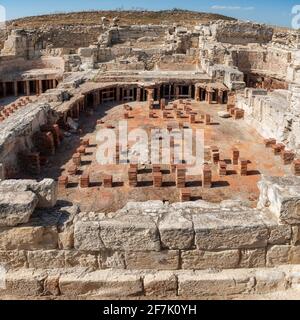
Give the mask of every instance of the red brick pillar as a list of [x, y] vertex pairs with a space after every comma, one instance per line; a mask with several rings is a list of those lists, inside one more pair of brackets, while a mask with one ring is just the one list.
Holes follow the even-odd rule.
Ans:
[[238, 149], [237, 148], [233, 148], [232, 151], [232, 164], [234, 165], [238, 165], [239, 161], [240, 153]]
[[153, 172], [153, 184], [155, 188], [159, 188], [162, 187], [162, 173], [160, 172]]
[[211, 160], [214, 164], [218, 164], [218, 163], [220, 159], [220, 152], [218, 147], [214, 146], [212, 146], [211, 149]]
[[103, 178], [103, 187], [106, 188], [112, 188], [113, 186], [113, 179], [112, 175], [105, 175]]
[[276, 139], [275, 139], [269, 138], [271, 139], [265, 139], [264, 142], [266, 148], [272, 148], [274, 144], [275, 146], [276, 144]]
[[274, 144], [276, 145], [272, 145], [273, 152], [275, 156], [281, 155], [281, 153], [284, 149], [285, 151], [285, 146], [282, 144]]
[[298, 159], [294, 161], [293, 164], [292, 170], [293, 170], [294, 175], [299, 176], [300, 176], [300, 159]]
[[180, 201], [183, 202], [189, 202], [191, 199], [191, 191], [187, 189], [183, 188], [185, 189], [181, 189], [180, 192]]
[[240, 158], [242, 159], [239, 159], [239, 172], [241, 176], [247, 176], [248, 173], [247, 168], [248, 164], [248, 160], [244, 159]]
[[177, 166], [176, 175], [176, 182], [177, 188], [185, 188], [186, 180], [186, 168], [184, 166], [180, 165]]
[[226, 176], [227, 174], [227, 165], [225, 161], [220, 161], [219, 164], [219, 176]]
[[81, 164], [81, 157], [80, 153], [75, 153], [77, 154], [74, 154], [72, 158], [74, 165], [76, 165], [78, 168]]
[[61, 189], [65, 189], [67, 187], [68, 183], [68, 176], [62, 176], [58, 178], [58, 187]]
[[292, 164], [295, 158], [295, 153], [293, 151], [289, 150], [282, 150], [281, 155], [281, 157], [283, 161], [284, 165], [288, 165]]
[[211, 188], [212, 186], [212, 171], [209, 165], [205, 165], [203, 166], [202, 183], [202, 187], [205, 188]]
[[131, 167], [128, 172], [129, 184], [130, 187], [137, 187], [137, 168]]
[[83, 188], [89, 188], [90, 184], [90, 179], [89, 174], [83, 174], [80, 178], [80, 187]]
[[210, 125], [211, 123], [211, 116], [209, 114], [205, 114], [205, 125]]

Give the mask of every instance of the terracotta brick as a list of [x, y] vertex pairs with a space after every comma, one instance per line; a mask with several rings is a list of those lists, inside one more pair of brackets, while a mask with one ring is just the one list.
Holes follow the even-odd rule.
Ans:
[[191, 191], [187, 189], [183, 188], [185, 189], [181, 189], [180, 192], [180, 198], [181, 202], [187, 202], [191, 201]]
[[58, 178], [58, 186], [61, 188], [66, 188], [68, 184], [68, 176], [62, 176]]
[[81, 157], [80, 153], [77, 153], [73, 155], [72, 160], [75, 165], [79, 167], [81, 164]]
[[185, 188], [186, 182], [186, 170], [185, 166], [181, 165], [177, 165], [176, 170], [176, 182], [177, 188]]
[[129, 168], [128, 172], [129, 184], [130, 187], [137, 187], [137, 169], [132, 167], [133, 168]]
[[76, 175], [77, 171], [77, 167], [74, 163], [73, 165], [69, 166], [68, 170], [67, 170], [69, 175]]
[[296, 156], [294, 152], [290, 150], [282, 150], [281, 153], [281, 157], [285, 166], [286, 165], [292, 164], [295, 158], [295, 156]]
[[232, 148], [232, 164], [234, 165], [238, 165], [239, 161], [240, 153], [238, 149], [236, 148]]
[[270, 148], [274, 145], [276, 145], [276, 139], [269, 138], [271, 139], [266, 139], [265, 138], [264, 143], [266, 147], [266, 148]]
[[113, 186], [113, 179], [112, 175], [105, 175], [103, 178], [103, 187], [106, 188], [112, 188]]
[[212, 171], [209, 165], [205, 165], [203, 166], [202, 179], [202, 187], [205, 188], [211, 188], [212, 186]]
[[248, 172], [248, 160], [241, 158], [239, 160], [239, 172], [241, 176], [247, 176]]
[[160, 188], [161, 186], [162, 188], [162, 173], [160, 172], [153, 172], [153, 183], [154, 187]]
[[299, 176], [300, 176], [300, 159], [296, 159], [298, 160], [294, 160], [292, 168], [292, 170], [294, 174], [294, 175]]
[[219, 164], [219, 175], [222, 176], [226, 176], [227, 174], [227, 165], [225, 161], [220, 161]]
[[88, 188], [90, 185], [90, 179], [89, 174], [85, 174], [87, 173], [83, 174], [80, 178], [80, 187], [83, 188]]
[[272, 145], [273, 152], [275, 156], [280, 155], [281, 155], [281, 153], [285, 148], [286, 147], [282, 144], [274, 144], [276, 145]]

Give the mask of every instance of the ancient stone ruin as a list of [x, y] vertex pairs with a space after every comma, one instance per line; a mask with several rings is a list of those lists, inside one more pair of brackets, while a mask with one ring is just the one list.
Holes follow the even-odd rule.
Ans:
[[[79, 26], [22, 28], [12, 27], [1, 37], [0, 78], [0, 265], [7, 271], [5, 288], [0, 288], [0, 297], [39, 298], [172, 298], [204, 299], [253, 297], [298, 290], [300, 281], [300, 49], [299, 34], [295, 31], [281, 31], [269, 26], [234, 20], [218, 20], [196, 25], [163, 24], [122, 24], [117, 16], [113, 19], [104, 16], [96, 26]], [[100, 144], [96, 133], [103, 128], [118, 131], [119, 121], [125, 121], [130, 129], [178, 131], [184, 128], [203, 130], [205, 143], [203, 163], [193, 171], [184, 162], [177, 164], [171, 151], [170, 163], [145, 162], [136, 164], [123, 161], [124, 143], [112, 146], [115, 164], [102, 164], [97, 161], [97, 151]], [[174, 137], [169, 144], [172, 151], [178, 143]], [[130, 151], [132, 158], [138, 154]]]

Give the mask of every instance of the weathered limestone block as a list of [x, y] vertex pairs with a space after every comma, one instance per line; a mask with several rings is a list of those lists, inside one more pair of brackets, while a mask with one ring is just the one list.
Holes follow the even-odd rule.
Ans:
[[182, 262], [182, 269], [190, 269], [199, 270], [203, 269], [203, 270], [212, 268], [217, 269], [229, 269], [238, 267], [240, 255], [238, 250], [231, 250], [215, 252], [204, 251], [196, 250], [191, 251], [186, 251], [182, 252], [181, 258]]
[[163, 247], [169, 249], [174, 250], [178, 249], [179, 250], [191, 249], [193, 245], [194, 239], [194, 234], [193, 223], [178, 212], [174, 211], [164, 215], [158, 226], [160, 234], [161, 241]]
[[64, 268], [65, 266], [65, 258], [64, 251], [56, 250], [39, 250], [37, 251], [28, 251], [27, 255], [29, 268], [38, 269], [47, 269]]
[[140, 275], [126, 271], [108, 270], [102, 270], [89, 273], [81, 272], [80, 271], [60, 276], [59, 285], [62, 295], [72, 296], [85, 295], [107, 298], [111, 297], [112, 298], [133, 297], [141, 295], [144, 292]]
[[58, 245], [58, 241], [57, 230], [55, 227], [41, 227], [43, 226], [33, 227], [29, 226], [27, 227], [5, 228], [0, 229], [0, 249], [3, 250], [47, 250], [56, 249]]
[[75, 249], [83, 251], [98, 251], [102, 249], [106, 249], [100, 237], [100, 223], [96, 221], [79, 221], [75, 223], [74, 232], [74, 245]]
[[260, 197], [258, 207], [261, 208], [268, 207], [271, 212], [277, 217], [279, 222], [293, 225], [300, 224], [300, 177], [269, 177], [263, 176], [262, 180], [258, 184], [260, 191]]
[[242, 268], [256, 268], [265, 267], [266, 261], [266, 250], [267, 249], [264, 248], [260, 249], [252, 249], [246, 250], [248, 249], [241, 250], [241, 257], [239, 267]]
[[134, 215], [125, 215], [114, 219], [109, 219], [100, 221], [100, 236], [106, 248], [114, 250], [135, 251], [160, 251], [161, 246], [160, 243], [159, 233], [156, 225], [152, 219], [146, 216]]
[[268, 229], [262, 219], [258, 211], [249, 209], [250, 210], [241, 210], [240, 212], [224, 211], [226, 210], [216, 212], [193, 215], [193, 219], [196, 237], [195, 240], [197, 248], [201, 250], [215, 250], [247, 248], [253, 248], [266, 247], [269, 235]]
[[79, 48], [78, 50], [78, 54], [83, 57], [86, 58], [92, 57], [94, 53], [94, 49], [92, 48], [87, 47], [85, 48]]
[[74, 220], [75, 216], [80, 212], [78, 205], [74, 205], [70, 207], [64, 207], [59, 210], [65, 213], [66, 213], [63, 219], [58, 220], [58, 237], [59, 247], [60, 249], [69, 250], [74, 248]]
[[13, 269], [26, 268], [28, 265], [25, 251], [21, 250], [6, 251], [1, 250], [0, 253], [0, 266], [4, 267], [6, 270]]
[[94, 270], [98, 269], [98, 259], [97, 255], [93, 253], [89, 253], [79, 252], [75, 250], [66, 250], [68, 251], [64, 251], [65, 261], [65, 267], [68, 268], [78, 267], [87, 268]]
[[292, 229], [292, 239], [291, 244], [296, 246], [297, 244], [297, 247], [300, 243], [300, 227], [298, 226], [293, 226]]
[[5, 190], [13, 192], [24, 191], [31, 191], [36, 194], [38, 198], [38, 202], [37, 207], [40, 208], [50, 208], [54, 207], [57, 201], [57, 193], [56, 182], [52, 179], [45, 179], [39, 182], [32, 180], [5, 180], [0, 183], [0, 190], [6, 191]]
[[34, 193], [30, 192], [0, 192], [0, 227], [11, 226], [16, 226], [20, 224], [24, 224], [28, 222], [38, 202], [38, 198]]
[[270, 245], [281, 245], [290, 243], [292, 236], [292, 229], [290, 225], [282, 224], [278, 224], [278, 220], [274, 216], [268, 209], [262, 209], [262, 218], [269, 230], [269, 234], [268, 243]]
[[125, 253], [116, 251], [106, 250], [105, 251], [101, 251], [99, 256], [98, 258], [98, 262], [101, 269], [124, 269], [126, 268], [125, 257]]
[[0, 293], [5, 294], [10, 294], [19, 296], [23, 297], [30, 296], [40, 296], [43, 292], [43, 283], [47, 276], [44, 272], [40, 271], [36, 271], [31, 269], [23, 269], [16, 272], [11, 271], [6, 274], [6, 288], [3, 290], [0, 289]]
[[242, 294], [247, 293], [253, 288], [254, 284], [253, 279], [249, 273], [238, 270], [235, 271], [231, 270], [224, 270], [226, 271], [218, 272], [197, 271], [193, 272], [178, 272], [178, 292], [179, 296], [184, 298], [191, 297], [195, 298], [212, 297], [225, 297], [238, 294]]
[[265, 269], [260, 269], [255, 272], [256, 285], [255, 288], [255, 293], [267, 293], [275, 291], [281, 291], [285, 290], [287, 285], [285, 277], [285, 273], [280, 271]]
[[59, 282], [59, 275], [48, 275], [44, 282], [44, 295], [53, 296], [58, 296], [60, 295]]
[[149, 297], [170, 298], [174, 297], [175, 298], [177, 294], [177, 278], [172, 272], [166, 271], [159, 271], [161, 272], [156, 272], [152, 274], [146, 274], [144, 278], [144, 287], [145, 295]]
[[127, 269], [137, 269], [135, 270], [144, 269], [167, 270], [177, 270], [179, 267], [179, 251], [162, 251], [160, 252], [126, 252], [125, 256]]
[[282, 245], [280, 246], [274, 246], [268, 249], [267, 252], [266, 261], [267, 267], [271, 267], [275, 266], [284, 265], [289, 263], [289, 255], [291, 248], [291, 246], [285, 245], [287, 246]]

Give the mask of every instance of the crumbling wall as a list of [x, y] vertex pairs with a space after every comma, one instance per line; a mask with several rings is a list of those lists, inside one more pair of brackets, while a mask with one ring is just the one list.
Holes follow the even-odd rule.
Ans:
[[0, 161], [4, 166], [6, 172], [6, 176], [10, 177], [15, 175], [19, 170], [18, 156], [19, 152], [30, 150], [33, 146], [32, 138], [33, 134], [39, 130], [41, 125], [43, 125], [47, 123], [49, 119], [50, 105], [46, 103], [41, 104], [37, 103], [33, 103], [26, 106], [26, 107], [15, 112], [13, 116], [7, 118], [6, 121], [0, 124]]
[[250, 89], [246, 89], [244, 96], [240, 96], [238, 100], [238, 106], [245, 110], [246, 115], [246, 119], [264, 138], [274, 138], [283, 143], [288, 147], [300, 151], [299, 127], [300, 129], [299, 106], [299, 86], [295, 85], [291, 85], [289, 90], [277, 90], [269, 93], [265, 90]]
[[271, 41], [273, 36], [273, 29], [262, 24], [257, 24], [250, 22], [235, 21], [231, 22], [223, 21], [222, 20], [215, 23], [210, 24], [211, 33], [212, 37], [216, 39], [217, 41], [225, 43], [237, 44], [260, 43], [267, 43]]

